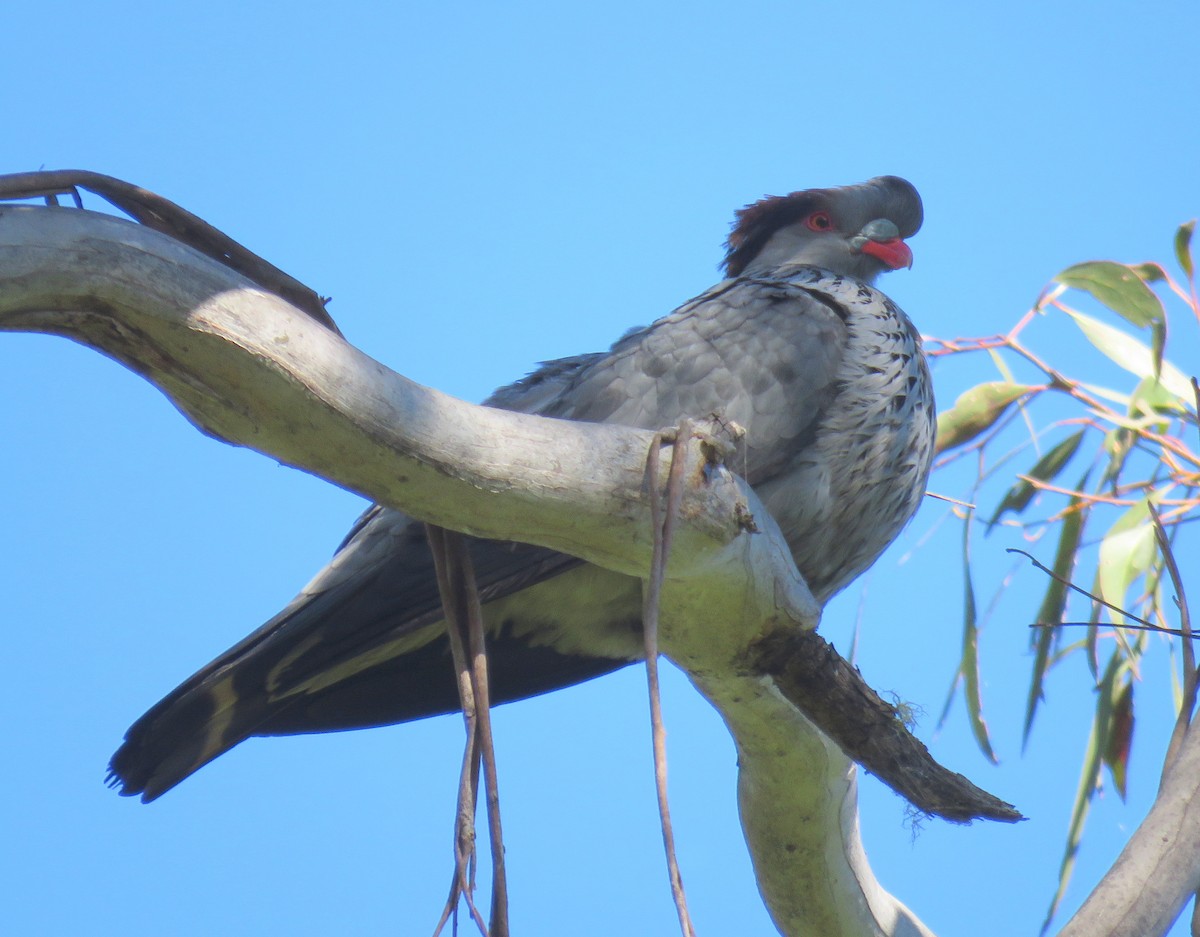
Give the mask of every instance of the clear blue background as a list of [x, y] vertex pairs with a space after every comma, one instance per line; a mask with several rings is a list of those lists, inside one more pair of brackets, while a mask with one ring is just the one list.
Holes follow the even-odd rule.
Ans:
[[[1083, 258], [1168, 259], [1175, 225], [1200, 212], [1195, 52], [1200, 16], [1195, 3], [1010, 3], [983, 8], [919, 3], [617, 3], [601, 4], [40, 4], [5, 10], [0, 75], [0, 171], [82, 167], [121, 176], [180, 202], [323, 293], [350, 341], [404, 375], [473, 401], [548, 358], [600, 348], [712, 284], [732, 210], [762, 195], [899, 173], [921, 188], [928, 212], [912, 271], [888, 276], [883, 286], [930, 335], [983, 334], [1006, 330], [1056, 271]], [[95, 353], [48, 336], [0, 335], [0, 590], [5, 646], [0, 821], [9, 867], [0, 878], [0, 932], [11, 934], [428, 934], [451, 877], [450, 836], [462, 727], [453, 717], [379, 731], [245, 743], [148, 808], [104, 788], [105, 764], [127, 725], [176, 683], [277, 610], [323, 564], [363, 503], [321, 481], [200, 436], [151, 387]], [[894, 549], [827, 609], [823, 631], [845, 650], [860, 619], [859, 662], [869, 682], [925, 709], [919, 730], [940, 760], [1018, 805], [1031, 819], [1019, 826], [910, 824], [903, 802], [868, 777], [862, 781], [863, 831], [875, 873], [941, 935], [1035, 934], [1052, 894], [1093, 698], [1081, 666], [1058, 671], [1027, 754], [1019, 753], [1028, 632], [1040, 580], [1025, 571], [984, 632], [985, 705], [1003, 764], [992, 768], [973, 746], [960, 707], [935, 735], [933, 729], [959, 654], [959, 539], [951, 524], [917, 547], [946, 511], [930, 501]], [[496, 712], [514, 927], [519, 935], [675, 933], [655, 811], [642, 671], [637, 669]], [[733, 746], [717, 717], [677, 673], [665, 685], [676, 834], [695, 922], [703, 935], [774, 933], [758, 897], [735, 813]], [[1066, 910], [1072, 910], [1114, 858], [1152, 799], [1171, 714], [1163, 648], [1144, 668], [1129, 804], [1107, 791], [1093, 813]], [[983, 361], [937, 371], [942, 405], [987, 372]], [[975, 547], [994, 581], [1011, 568], [1002, 550], [1020, 539], [1003, 530]]]

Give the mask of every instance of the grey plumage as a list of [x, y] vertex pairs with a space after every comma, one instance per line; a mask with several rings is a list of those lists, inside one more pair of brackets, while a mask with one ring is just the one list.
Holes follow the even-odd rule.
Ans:
[[[935, 419], [931, 387], [918, 335], [904, 313], [870, 285], [876, 274], [912, 260], [903, 241], [921, 226], [921, 201], [912, 186], [897, 177], [881, 177], [860, 185], [764, 199], [739, 212], [724, 264], [731, 276], [647, 328], [628, 333], [607, 352], [554, 361], [488, 399], [491, 406], [583, 421], [608, 422], [653, 429], [717, 411], [747, 428], [743, 451], [735, 460], [782, 528], [813, 594], [823, 603], [872, 563], [910, 518], [922, 497], [932, 455]], [[359, 519], [329, 565], [279, 615], [189, 679], [134, 724], [110, 765], [110, 780], [150, 801], [249, 735], [291, 734], [388, 724], [454, 710], [458, 704], [424, 529], [397, 511], [374, 506]], [[501, 702], [551, 690], [624, 666], [641, 655], [639, 582], [538, 547], [474, 540], [471, 547], [485, 604], [494, 698]]]

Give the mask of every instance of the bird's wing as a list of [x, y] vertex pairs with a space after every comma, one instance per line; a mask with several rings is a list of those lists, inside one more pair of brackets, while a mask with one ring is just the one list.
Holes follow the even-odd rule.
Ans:
[[827, 275], [812, 268], [798, 268], [795, 276], [745, 278], [722, 282], [645, 329], [629, 332], [606, 355], [598, 356], [562, 379], [563, 390], [539, 410], [542, 415], [592, 422], [608, 422], [648, 429], [668, 427], [684, 417], [704, 417], [715, 413], [746, 428], [744, 448], [731, 467], [755, 485], [777, 476], [802, 455], [838, 389], [837, 377], [846, 344], [846, 311], [818, 286]]
[[[399, 512], [375, 505], [361, 517], [333, 559], [283, 611], [179, 686], [132, 726], [110, 765], [110, 776], [127, 793], [151, 800], [248, 735], [327, 731], [404, 721], [457, 708], [457, 696], [445, 641], [436, 582], [423, 528]], [[628, 333], [608, 352], [551, 362], [490, 398], [489, 405], [569, 419], [656, 428], [715, 412], [746, 427], [745, 449], [733, 467], [754, 482], [770, 481], [801, 458], [836, 388], [836, 372], [846, 338], [841, 310], [819, 291], [784, 279], [727, 280], [647, 328]], [[638, 657], [638, 583], [541, 547], [475, 540], [471, 548], [485, 609], [503, 609], [489, 617], [489, 652], [498, 701], [521, 698], [605, 673]], [[548, 599], [546, 581], [566, 584]]]

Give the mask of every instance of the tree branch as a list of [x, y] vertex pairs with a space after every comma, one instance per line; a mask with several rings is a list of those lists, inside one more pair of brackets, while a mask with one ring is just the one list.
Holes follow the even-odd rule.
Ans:
[[[414, 384], [364, 355], [309, 317], [215, 261], [152, 231], [113, 217], [54, 207], [0, 206], [0, 330], [56, 333], [99, 349], [155, 383], [203, 432], [264, 453], [419, 518], [473, 535], [539, 544], [641, 579], [650, 567], [653, 538], [644, 481], [646, 451], [654, 434], [616, 426], [572, 423], [477, 407]], [[851, 761], [800, 712], [820, 693], [800, 694], [781, 654], [809, 654], [806, 643], [786, 644], [816, 625], [821, 612], [796, 569], [780, 532], [746, 484], [710, 459], [712, 446], [691, 439], [690, 465], [661, 606], [661, 647], [720, 710], [737, 743], [742, 765], [738, 788], [742, 817], [763, 893], [779, 926], [787, 935], [927, 934], [922, 924], [874, 881], [858, 838], [855, 777]], [[870, 769], [927, 811], [961, 820], [972, 815], [1017, 818], [988, 807], [921, 803], [911, 759], [881, 757]], [[872, 695], [857, 673], [847, 666], [838, 678], [857, 688], [842, 695], [853, 706]], [[815, 681], [839, 660], [829, 649], [808, 666]], [[844, 749], [866, 759], [873, 744], [838, 739]], [[917, 775], [936, 765], [916, 740]], [[893, 714], [875, 721], [893, 734], [903, 728]], [[670, 462], [665, 460], [656, 485], [664, 487]], [[828, 732], [844, 734], [847, 727], [830, 722]]]
[[1158, 937], [1168, 932], [1190, 895], [1200, 889], [1200, 734], [1193, 726], [1187, 733], [1172, 765], [1167, 769], [1156, 801], [1113, 865], [1076, 914], [1061, 931], [1059, 937]]
[[860, 674], [814, 631], [771, 634], [754, 649], [754, 670], [771, 675], [779, 692], [837, 741], [847, 755], [895, 789], [892, 778], [905, 777], [905, 790], [896, 790], [924, 812], [957, 823], [983, 818], [1007, 822], [1024, 819], [1013, 806], [980, 789], [960, 774], [949, 771], [932, 759], [925, 746], [909, 732], [895, 706], [883, 700], [862, 679]]
[[83, 208], [78, 189], [84, 189], [98, 195], [140, 223], [186, 244], [245, 276], [267, 291], [278, 295], [333, 331], [341, 333], [325, 308], [326, 301], [315, 292], [191, 212], [153, 192], [113, 177], [84, 170], [57, 170], [0, 175], [0, 199], [43, 198], [51, 205], [57, 205], [57, 195], [71, 195], [76, 205]]

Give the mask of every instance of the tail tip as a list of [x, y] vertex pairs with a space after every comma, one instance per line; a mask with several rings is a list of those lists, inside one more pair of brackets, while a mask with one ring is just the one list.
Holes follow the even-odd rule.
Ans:
[[140, 796], [143, 803], [148, 803], [157, 798], [163, 792], [151, 790], [151, 779], [146, 778], [140, 779], [134, 776], [127, 766], [121, 764], [121, 751], [118, 751], [108, 765], [105, 784], [109, 789], [115, 789], [118, 794], [123, 797], [135, 797]]

